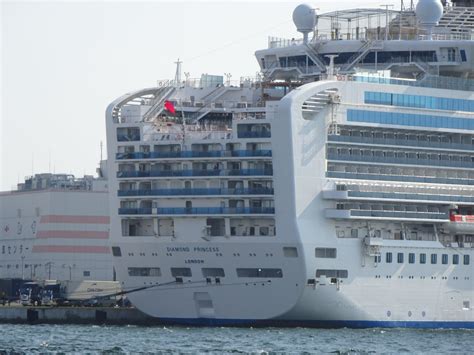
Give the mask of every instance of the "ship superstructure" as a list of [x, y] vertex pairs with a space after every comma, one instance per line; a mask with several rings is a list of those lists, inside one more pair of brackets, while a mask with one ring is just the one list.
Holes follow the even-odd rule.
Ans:
[[[268, 49], [255, 52], [263, 75], [233, 83], [219, 76], [204, 75], [198, 80], [160, 81], [158, 87], [133, 92], [114, 101], [106, 110], [109, 158], [112, 250], [118, 275], [126, 290], [140, 289], [129, 297], [140, 310], [166, 321], [200, 324], [303, 324], [321, 326], [380, 326], [473, 327], [474, 279], [472, 261], [474, 254], [474, 121], [473, 68], [474, 44], [469, 20], [473, 7], [447, 6], [433, 0], [420, 0], [416, 7], [395, 11], [376, 9], [351, 10], [319, 15], [303, 4], [294, 11], [295, 24], [304, 37], [300, 40], [270, 40]], [[314, 25], [330, 18], [331, 30], [326, 36]], [[464, 20], [467, 25], [456, 26], [455, 22]]]
[[18, 278], [36, 280], [54, 279], [61, 280], [113, 280], [114, 275], [109, 238], [108, 188], [104, 161], [99, 172], [104, 172], [97, 178], [87, 175], [81, 178], [76, 178], [72, 175], [47, 173], [30, 176], [13, 191], [0, 192], [0, 278]]

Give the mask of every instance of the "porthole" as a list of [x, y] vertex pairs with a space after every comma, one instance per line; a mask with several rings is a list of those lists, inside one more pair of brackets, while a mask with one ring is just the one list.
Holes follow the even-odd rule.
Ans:
[[412, 316], [412, 312], [410, 310], [408, 313], [409, 318], [410, 317]]
[[391, 311], [387, 311], [387, 317], [390, 317], [391, 315]]
[[422, 317], [425, 317], [426, 316], [426, 312], [424, 311], [422, 311], [421, 315], [422, 313]]

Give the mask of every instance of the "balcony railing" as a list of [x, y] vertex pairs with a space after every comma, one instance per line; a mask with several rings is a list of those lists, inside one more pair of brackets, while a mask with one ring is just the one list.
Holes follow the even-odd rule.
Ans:
[[372, 217], [391, 218], [398, 218], [421, 219], [448, 220], [449, 218], [447, 213], [428, 212], [402, 211], [395, 211], [373, 210], [349, 210], [352, 216]]
[[236, 150], [234, 151], [188, 151], [166, 152], [143, 152], [121, 153], [116, 153], [116, 159], [149, 159], [172, 158], [192, 158], [215, 157], [272, 157], [272, 150]]
[[439, 160], [416, 158], [408, 158], [386, 157], [372, 156], [354, 155], [336, 154], [328, 153], [328, 160], [347, 161], [354, 162], [361, 161], [359, 162], [380, 163], [394, 164], [409, 165], [420, 165], [432, 167], [451, 167], [466, 168], [470, 169], [474, 168], [474, 161], [461, 161], [443, 160]]
[[236, 208], [228, 207], [198, 207], [196, 208], [119, 208], [118, 212], [121, 215], [170, 215], [201, 215], [224, 214], [274, 214], [275, 212], [273, 207], [234, 207]]
[[118, 196], [122, 197], [133, 196], [194, 196], [217, 195], [273, 195], [275, 189], [271, 188], [198, 188], [184, 188], [180, 189], [154, 189], [118, 190]]
[[427, 177], [396, 175], [374, 174], [363, 173], [349, 172], [345, 172], [327, 171], [326, 176], [330, 178], [351, 179], [375, 180], [384, 181], [399, 181], [410, 182], [446, 184], [474, 185], [474, 180], [467, 178], [449, 178]]
[[474, 151], [474, 144], [460, 143], [438, 142], [425, 141], [413, 140], [407, 140], [387, 138], [358, 137], [356, 136], [329, 135], [327, 140], [330, 142], [341, 142], [360, 143], [367, 144], [390, 145], [400, 146], [415, 147], [437, 148], [442, 149], [450, 149], [463, 150]]
[[467, 196], [453, 195], [437, 195], [417, 193], [393, 193], [383, 192], [361, 191], [348, 191], [348, 196], [351, 197], [374, 198], [381, 199], [391, 199], [414, 200], [441, 201], [474, 203], [474, 197]]
[[127, 134], [129, 135], [122, 134], [118, 134], [117, 137], [117, 141], [121, 142], [130, 141], [140, 141], [140, 135], [138, 134]]
[[180, 177], [203, 176], [269, 176], [273, 175], [273, 169], [239, 169], [223, 170], [217, 169], [211, 170], [182, 170], [150, 171], [121, 171], [117, 172], [117, 178], [142, 177]]
[[243, 132], [238, 132], [238, 138], [270, 138], [271, 136], [271, 132], [269, 131], [262, 131], [258, 132], [250, 131], [241, 131]]

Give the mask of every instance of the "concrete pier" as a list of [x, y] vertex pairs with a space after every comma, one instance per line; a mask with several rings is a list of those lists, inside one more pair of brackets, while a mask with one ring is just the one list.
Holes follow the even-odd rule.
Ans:
[[29, 307], [16, 306], [0, 306], [0, 323], [25, 323], [34, 324], [38, 323], [67, 324], [115, 324], [119, 325], [128, 324], [145, 325], [158, 324], [157, 319], [147, 316], [135, 308], [94, 307], [39, 307], [27, 306]]

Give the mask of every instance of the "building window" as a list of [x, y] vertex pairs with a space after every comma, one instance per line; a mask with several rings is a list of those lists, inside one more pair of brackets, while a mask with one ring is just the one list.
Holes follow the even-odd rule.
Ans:
[[83, 276], [86, 277], [90, 277], [90, 271], [83, 271]]
[[458, 265], [459, 263], [459, 255], [455, 254], [453, 256], [453, 263], [454, 265]]
[[420, 256], [420, 264], [426, 264], [426, 255], [425, 253], [421, 253]]
[[415, 254], [413, 253], [409, 253], [409, 262], [410, 264], [414, 264], [415, 262]]
[[120, 247], [114, 246], [112, 246], [112, 253], [114, 257], [118, 257], [122, 256]]
[[463, 261], [464, 265], [469, 265], [470, 263], [470, 255], [464, 255], [463, 257]]
[[431, 264], [437, 264], [437, 254], [431, 254]]
[[318, 258], [336, 258], [337, 256], [337, 249], [335, 248], [316, 248], [315, 251], [315, 257]]
[[397, 262], [399, 263], [403, 263], [404, 261], [404, 254], [402, 253], [398, 253], [397, 256]]
[[442, 264], [448, 264], [448, 255], [446, 254], [442, 254]]
[[390, 252], [386, 253], [386, 263], [392, 263], [392, 254], [393, 253]]
[[381, 261], [381, 256], [380, 255], [376, 255], [374, 258], [374, 262], [376, 263], [380, 263]]

